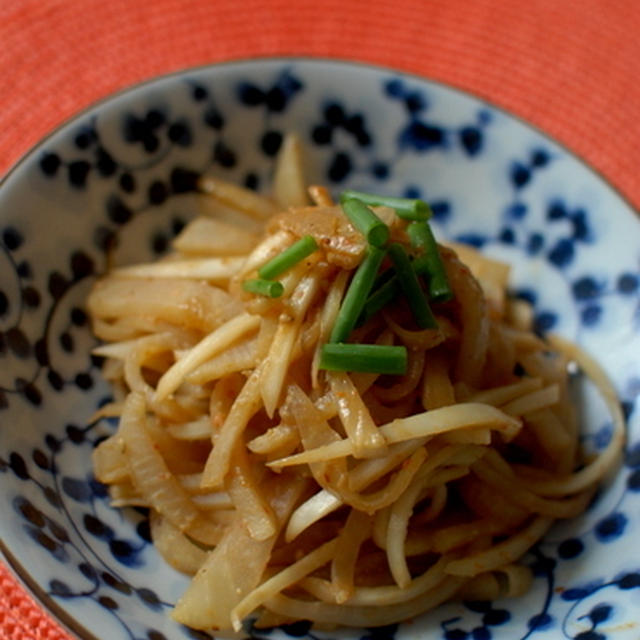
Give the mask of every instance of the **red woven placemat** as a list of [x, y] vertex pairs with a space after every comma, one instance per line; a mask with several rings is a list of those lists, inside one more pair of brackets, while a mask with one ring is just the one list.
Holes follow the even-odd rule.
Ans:
[[[471, 91], [530, 121], [579, 154], [640, 209], [640, 175], [635, 161], [640, 145], [640, 86], [635, 75], [640, 53], [640, 4], [635, 0], [309, 0], [23, 0], [0, 0], [0, 176], [45, 134], [91, 102], [154, 75], [204, 63], [257, 56], [294, 54], [362, 60], [413, 72]], [[0, 563], [0, 640], [67, 639], [67, 635], [33, 602]]]

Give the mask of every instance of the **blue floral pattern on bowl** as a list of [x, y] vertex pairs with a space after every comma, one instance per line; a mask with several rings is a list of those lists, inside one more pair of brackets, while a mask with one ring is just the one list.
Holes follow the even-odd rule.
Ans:
[[[546, 136], [489, 104], [441, 85], [388, 70], [340, 62], [278, 59], [232, 63], [175, 74], [124, 92], [79, 115], [38, 146], [5, 179], [0, 189], [0, 432], [0, 546], [10, 564], [50, 610], [81, 638], [149, 640], [213, 637], [176, 625], [167, 614], [188, 581], [164, 564], [152, 547], [144, 511], [110, 509], [105, 488], [92, 477], [90, 451], [115, 428], [108, 420], [90, 423], [92, 412], [110, 397], [99, 375], [100, 360], [89, 355], [93, 343], [83, 303], [92, 282], [107, 269], [107, 253], [120, 263], [145, 260], [162, 253], [199, 206], [193, 189], [197, 176], [208, 170], [256, 190], [268, 186], [273, 162], [286, 131], [297, 131], [306, 143], [309, 178], [337, 191], [349, 187], [429, 200], [440, 237], [472, 244], [513, 264], [513, 291], [534, 304], [537, 330], [560, 332], [594, 354], [614, 380], [628, 421], [628, 445], [623, 463], [582, 517], [559, 525], [526, 557], [536, 576], [531, 593], [514, 601], [449, 603], [407, 625], [364, 630], [313, 631], [306, 622], [268, 631], [246, 628], [246, 638], [441, 638], [447, 640], [507, 640], [534, 638], [593, 640], [637, 638], [639, 625], [640, 552], [636, 543], [640, 518], [640, 229], [636, 214], [601, 178]], [[612, 430], [602, 403], [589, 387], [584, 389], [583, 446], [594, 451], [605, 446]]]

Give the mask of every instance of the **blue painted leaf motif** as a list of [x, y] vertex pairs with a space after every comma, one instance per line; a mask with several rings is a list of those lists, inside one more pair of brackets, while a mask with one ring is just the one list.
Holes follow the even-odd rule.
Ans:
[[280, 87], [276, 86], [266, 92], [264, 103], [268, 110], [274, 112], [280, 112], [284, 111], [286, 107], [287, 97]]
[[333, 128], [326, 124], [321, 124], [315, 126], [312, 131], [312, 138], [315, 144], [323, 146], [331, 143], [333, 132]]
[[572, 290], [574, 297], [578, 300], [590, 300], [597, 297], [601, 292], [603, 288], [602, 284], [597, 282], [593, 276], [583, 276], [572, 283]]
[[203, 85], [199, 84], [194, 84], [192, 91], [192, 96], [195, 101], [199, 102], [206, 99], [208, 96], [208, 90]]
[[97, 170], [101, 177], [109, 177], [115, 174], [118, 168], [118, 165], [109, 152], [103, 146], [98, 146], [95, 151], [95, 165]]
[[65, 494], [74, 500], [81, 503], [87, 503], [91, 501], [93, 494], [89, 485], [86, 481], [67, 476], [63, 476], [61, 482], [62, 489]]
[[562, 599], [568, 601], [575, 601], [580, 600], [585, 598], [591, 594], [591, 590], [583, 588], [573, 588], [565, 589], [561, 594]]
[[20, 497], [15, 498], [13, 502], [14, 508], [32, 525], [38, 528], [43, 528], [46, 524], [46, 520], [44, 515], [41, 510], [36, 507], [27, 499], [19, 496]]
[[31, 354], [31, 345], [29, 340], [23, 331], [18, 327], [13, 326], [4, 335], [4, 339], [6, 346], [15, 356], [21, 359], [27, 359]]
[[133, 590], [129, 584], [117, 578], [109, 572], [103, 571], [100, 575], [103, 582], [108, 586], [114, 589], [123, 594], [127, 595], [131, 594]]
[[[431, 208], [433, 213], [434, 220], [440, 223], [445, 223], [450, 216], [452, 212], [452, 208], [450, 203], [446, 201], [436, 201], [430, 203]], [[415, 197], [413, 196], [407, 196], [410, 197]]]
[[531, 173], [530, 169], [518, 161], [514, 161], [511, 166], [509, 174], [511, 182], [516, 189], [520, 189], [527, 185], [531, 178]]
[[528, 620], [528, 627], [533, 630], [540, 631], [546, 630], [552, 627], [553, 623], [553, 618], [547, 613], [540, 613], [542, 614], [537, 614]]
[[260, 145], [265, 154], [270, 157], [275, 157], [279, 151], [283, 140], [283, 135], [280, 131], [270, 130], [263, 134]]
[[600, 428], [594, 435], [593, 438], [596, 448], [601, 449], [605, 448], [611, 440], [613, 433], [613, 426], [609, 423]]
[[575, 251], [573, 243], [570, 239], [562, 238], [551, 249], [548, 255], [548, 259], [556, 266], [560, 268], [566, 267], [573, 260]]
[[561, 558], [565, 559], [569, 559], [574, 558], [581, 554], [584, 549], [584, 543], [578, 538], [571, 538], [564, 541], [559, 545], [558, 550], [558, 554]]
[[613, 607], [609, 605], [598, 605], [589, 612], [588, 616], [594, 625], [597, 625], [607, 620], [611, 615], [613, 611]]
[[22, 480], [28, 480], [30, 476], [27, 466], [23, 458], [19, 453], [15, 452], [11, 452], [9, 456], [9, 467], [18, 478]]
[[95, 516], [91, 514], [85, 514], [83, 518], [84, 529], [96, 537], [105, 540], [111, 540], [114, 536], [113, 529]]
[[167, 131], [167, 135], [170, 141], [181, 147], [187, 147], [191, 145], [193, 141], [193, 135], [190, 127], [187, 121], [183, 120], [178, 120], [170, 125]]
[[72, 424], [68, 424], [65, 429], [67, 436], [72, 443], [77, 444], [84, 442], [85, 438], [85, 430], [77, 426]]
[[405, 91], [404, 86], [404, 82], [399, 78], [391, 78], [384, 83], [384, 90], [387, 95], [392, 98], [403, 98]]
[[616, 287], [619, 292], [625, 294], [633, 294], [638, 290], [640, 279], [636, 274], [630, 273], [624, 273], [619, 276], [616, 285]]
[[196, 191], [198, 182], [200, 176], [199, 172], [193, 170], [182, 166], [177, 166], [172, 169], [170, 176], [171, 191], [175, 194]]
[[169, 189], [166, 183], [161, 180], [155, 180], [148, 186], [147, 195], [149, 204], [154, 205], [160, 205], [166, 201], [169, 196]]
[[74, 594], [66, 583], [58, 579], [54, 579], [49, 582], [49, 588], [51, 594], [56, 596], [65, 598], [70, 597]]
[[8, 226], [3, 230], [2, 237], [2, 241], [6, 248], [10, 251], [16, 251], [23, 245], [24, 241], [24, 237], [22, 233], [17, 229], [13, 226]]
[[589, 596], [596, 591], [602, 586], [603, 582], [601, 579], [590, 583], [579, 586], [566, 589], [561, 593], [561, 598], [566, 601], [574, 601], [581, 600]]
[[115, 600], [108, 596], [99, 596], [96, 601], [103, 607], [109, 610], [117, 610], [119, 607], [118, 603]]
[[69, 163], [67, 168], [68, 174], [68, 180], [71, 186], [82, 190], [85, 187], [92, 167], [86, 160], [76, 160]]
[[47, 516], [45, 516], [46, 523], [49, 530], [54, 537], [59, 541], [63, 543], [67, 543], [71, 541], [70, 540], [66, 527], [62, 525], [58, 522], [51, 518]]
[[606, 636], [600, 633], [593, 630], [589, 630], [580, 633], [574, 636], [574, 640], [607, 640]]
[[152, 541], [150, 529], [150, 523], [148, 517], [138, 523], [136, 527], [136, 532], [139, 537], [147, 543], [151, 543]]
[[143, 547], [135, 547], [128, 541], [123, 539], [113, 538], [109, 540], [109, 548], [114, 558], [123, 565], [132, 567], [140, 565], [138, 555], [142, 548]]
[[637, 442], [632, 445], [630, 445], [627, 453], [625, 459], [625, 465], [633, 469], [637, 469], [640, 468], [640, 442]]
[[618, 584], [619, 588], [623, 590], [627, 590], [636, 588], [640, 588], [640, 572], [632, 572], [624, 575], [618, 580]]
[[547, 166], [551, 159], [549, 152], [541, 148], [533, 150], [531, 157], [531, 166], [539, 168]]
[[549, 221], [553, 221], [562, 219], [567, 217], [568, 214], [565, 203], [560, 200], [553, 200], [549, 205], [547, 211], [546, 216]]
[[91, 492], [94, 498], [104, 498], [108, 497], [108, 486], [98, 481], [94, 478], [90, 478], [88, 482]]
[[213, 150], [213, 160], [222, 167], [229, 169], [237, 165], [237, 157], [235, 151], [228, 146], [224, 141], [218, 140], [215, 144]]
[[640, 470], [636, 470], [630, 474], [627, 479], [627, 485], [628, 489], [634, 492], [640, 491]]
[[534, 319], [534, 328], [537, 333], [543, 334], [551, 330], [556, 324], [558, 320], [557, 314], [551, 311], [541, 311], [537, 313]]
[[594, 239], [588, 223], [586, 211], [579, 209], [572, 214], [570, 218], [572, 225], [572, 237], [576, 240], [586, 242], [590, 242]]
[[490, 626], [498, 626], [506, 623], [511, 619], [511, 615], [509, 611], [505, 609], [491, 609], [484, 614], [483, 619], [483, 624]]
[[407, 109], [410, 113], [415, 113], [425, 109], [426, 105], [423, 93], [417, 90], [410, 90], [405, 94], [404, 99], [405, 105]]
[[145, 152], [150, 154], [154, 153], [158, 150], [160, 143], [157, 130], [164, 125], [166, 121], [166, 117], [164, 113], [158, 109], [151, 109], [141, 118], [131, 113], [125, 118], [123, 126], [123, 137], [125, 141], [134, 144], [141, 144]]
[[398, 140], [398, 144], [401, 149], [411, 149], [418, 152], [425, 152], [433, 149], [442, 147], [446, 145], [446, 133], [444, 129], [434, 124], [421, 120], [415, 119], [408, 124], [401, 132]]
[[507, 207], [505, 212], [505, 216], [513, 220], [520, 220], [524, 219], [527, 215], [528, 211], [528, 206], [522, 202], [516, 201]]
[[328, 169], [328, 175], [331, 181], [338, 183], [343, 182], [348, 177], [352, 170], [352, 164], [350, 156], [347, 153], [339, 152], [334, 155]]
[[257, 106], [263, 103], [265, 97], [263, 91], [255, 85], [248, 82], [244, 82], [239, 85], [237, 90], [239, 101], [248, 106]]
[[464, 233], [456, 236], [455, 240], [462, 243], [467, 244], [476, 248], [482, 248], [489, 240], [485, 235], [478, 233]]
[[95, 129], [89, 125], [85, 125], [79, 128], [74, 139], [74, 143], [78, 149], [85, 150], [92, 146], [97, 139], [97, 135]]
[[60, 498], [56, 490], [51, 487], [47, 486], [43, 488], [43, 494], [49, 504], [57, 509], [60, 509], [62, 505]]
[[597, 539], [603, 542], [610, 542], [622, 535], [628, 522], [627, 516], [620, 512], [616, 512], [599, 521], [594, 530]]
[[544, 246], [545, 239], [542, 233], [534, 232], [529, 235], [526, 248], [527, 252], [532, 256], [537, 254], [541, 251]]
[[86, 562], [81, 562], [78, 566], [78, 568], [83, 575], [89, 580], [93, 582], [97, 581], [98, 577], [97, 578], [97, 573], [94, 567], [90, 563]]
[[62, 162], [58, 154], [50, 152], [47, 152], [41, 157], [39, 165], [41, 170], [43, 174], [51, 178], [55, 177]]
[[475, 640], [491, 640], [492, 634], [490, 630], [485, 626], [481, 626], [474, 628], [471, 632], [471, 637]]
[[206, 125], [215, 130], [218, 131], [224, 128], [225, 123], [225, 119], [223, 114], [214, 106], [210, 105], [204, 113], [203, 120]]
[[510, 244], [512, 245], [516, 243], [516, 235], [514, 229], [510, 227], [504, 227], [500, 232], [498, 237], [499, 241], [505, 244]]
[[589, 327], [593, 327], [597, 325], [601, 318], [603, 311], [602, 305], [597, 304], [589, 304], [582, 309], [580, 313], [580, 317], [582, 322], [584, 326]]
[[290, 100], [303, 88], [302, 82], [289, 72], [285, 70], [279, 77], [274, 85], [267, 89], [263, 89], [250, 82], [243, 82], [238, 85], [237, 92], [237, 96], [241, 103], [249, 107], [255, 107], [264, 105], [268, 111], [279, 113], [286, 109]]
[[109, 219], [114, 223], [120, 225], [125, 224], [131, 220], [133, 216], [133, 210], [118, 196], [113, 194], [107, 199], [106, 208]]
[[136, 590], [136, 593], [143, 603], [147, 606], [152, 609], [161, 609], [161, 604], [160, 600], [155, 592], [148, 588], [141, 588]]
[[203, 631], [192, 629], [183, 626], [183, 629], [189, 637], [195, 640], [215, 640], [215, 638], [209, 634]]
[[471, 126], [466, 126], [461, 129], [459, 133], [460, 142], [463, 148], [469, 156], [474, 157], [482, 151], [484, 139], [484, 135], [482, 131], [479, 127]]

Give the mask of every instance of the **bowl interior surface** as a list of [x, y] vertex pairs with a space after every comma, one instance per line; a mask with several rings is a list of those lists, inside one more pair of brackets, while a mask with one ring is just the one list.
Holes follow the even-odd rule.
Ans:
[[[0, 542], [8, 561], [44, 604], [81, 638], [142, 639], [210, 637], [174, 624], [166, 613], [187, 585], [187, 579], [165, 565], [149, 542], [148, 524], [141, 512], [110, 509], [105, 488], [93, 479], [90, 458], [93, 446], [115, 428], [109, 421], [90, 422], [92, 414], [110, 395], [90, 350], [94, 345], [83, 304], [91, 285], [107, 268], [107, 253], [119, 264], [150, 260], [166, 252], [172, 237], [201, 210], [201, 199], [193, 191], [193, 177], [205, 171], [258, 190], [267, 189], [283, 134], [295, 130], [305, 142], [308, 181], [328, 185], [336, 195], [345, 187], [427, 199], [432, 207], [438, 237], [470, 243], [512, 264], [512, 290], [534, 303], [537, 329], [561, 333], [594, 355], [612, 378], [629, 419], [626, 459], [583, 516], [557, 525], [527, 558], [535, 570], [534, 589], [515, 601], [447, 604], [411, 623], [380, 630], [311, 631], [305, 623], [261, 635], [270, 637], [371, 638], [523, 639], [537, 633], [547, 638], [636, 638], [640, 621], [640, 554], [638, 550], [640, 467], [638, 400], [640, 390], [640, 229], [636, 212], [597, 175], [566, 150], [535, 129], [485, 102], [438, 84], [385, 69], [321, 60], [276, 59], [232, 63], [179, 73], [130, 89], [84, 112], [46, 139], [9, 174], [0, 187], [0, 436]], [[590, 451], [602, 450], [611, 434], [610, 418], [597, 394], [586, 383], [581, 389], [583, 444]]]

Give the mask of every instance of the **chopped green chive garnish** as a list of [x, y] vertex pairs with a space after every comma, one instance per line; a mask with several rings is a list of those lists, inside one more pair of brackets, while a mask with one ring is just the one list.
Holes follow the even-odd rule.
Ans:
[[389, 238], [389, 227], [377, 216], [361, 201], [357, 199], [344, 199], [341, 203], [345, 214], [351, 222], [365, 237], [369, 244], [379, 248], [384, 246], [387, 242]]
[[422, 250], [422, 254], [415, 259], [413, 263], [415, 272], [427, 276], [430, 299], [435, 302], [445, 302], [452, 299], [453, 295], [434, 235], [428, 223], [424, 222], [414, 222], [409, 225], [407, 230], [412, 246]]
[[367, 344], [342, 344], [328, 343], [323, 346], [320, 361], [320, 368], [335, 371], [351, 371], [398, 375], [406, 374], [407, 364], [407, 349], [403, 346], [394, 346]]
[[319, 248], [314, 238], [310, 235], [306, 235], [285, 250], [281, 253], [270, 260], [257, 270], [261, 278], [268, 279], [272, 279], [277, 277], [294, 266]]
[[381, 310], [395, 298], [399, 290], [399, 286], [397, 278], [394, 274], [393, 276], [373, 291], [366, 301], [359, 320], [360, 324], [363, 324]]
[[432, 212], [430, 206], [425, 202], [419, 199], [414, 199], [394, 197], [387, 197], [351, 190], [347, 190], [341, 194], [341, 201], [349, 199], [357, 199], [369, 206], [385, 206], [394, 209], [398, 217], [409, 220], [421, 221], [425, 221], [432, 217]]
[[362, 311], [386, 252], [372, 245], [368, 245], [366, 257], [362, 261], [352, 279], [337, 316], [330, 338], [330, 342], [345, 342], [353, 329]]
[[423, 329], [437, 327], [437, 323], [432, 313], [425, 295], [420, 286], [416, 273], [404, 248], [398, 243], [394, 243], [389, 246], [389, 254], [394, 264], [396, 271], [399, 284], [406, 298], [417, 325]]
[[284, 288], [282, 282], [264, 279], [250, 279], [244, 281], [242, 286], [245, 291], [272, 298], [280, 297], [284, 293]]

